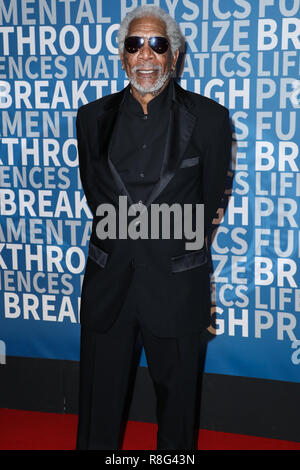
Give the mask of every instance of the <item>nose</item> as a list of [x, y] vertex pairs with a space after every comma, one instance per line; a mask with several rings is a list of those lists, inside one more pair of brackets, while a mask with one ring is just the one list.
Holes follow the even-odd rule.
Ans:
[[144, 60], [150, 60], [148, 59], [154, 56], [154, 52], [150, 46], [149, 47], [148, 39], [145, 39], [144, 44], [141, 48], [139, 52], [139, 56]]

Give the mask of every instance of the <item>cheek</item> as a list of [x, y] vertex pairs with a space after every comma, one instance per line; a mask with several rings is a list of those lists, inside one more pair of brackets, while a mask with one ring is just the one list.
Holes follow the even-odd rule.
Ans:
[[132, 55], [133, 56], [125, 57], [124, 60], [124, 66], [126, 71], [130, 71], [133, 67], [135, 64], [134, 56]]
[[164, 58], [164, 59], [161, 63], [162, 66], [165, 71], [168, 71], [171, 67], [171, 60], [168, 56], [167, 58]]

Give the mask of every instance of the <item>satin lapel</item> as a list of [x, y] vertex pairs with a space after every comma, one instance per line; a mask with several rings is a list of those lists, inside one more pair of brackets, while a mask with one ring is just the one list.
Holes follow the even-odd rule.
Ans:
[[184, 105], [175, 100], [173, 100], [170, 116], [166, 142], [160, 179], [154, 187], [148, 199], [145, 204], [148, 207], [153, 201], [159, 195], [174, 176], [189, 142], [195, 125], [196, 119], [187, 109]]
[[119, 195], [126, 195], [130, 204], [132, 204], [132, 200], [130, 195], [113, 162], [111, 159], [111, 154], [114, 138], [117, 132], [119, 110], [125, 95], [124, 91], [115, 96], [111, 104], [107, 107], [106, 111], [101, 114], [98, 118], [98, 128], [99, 136], [100, 154], [104, 156], [107, 159], [106, 162], [111, 172], [112, 177], [118, 189]]

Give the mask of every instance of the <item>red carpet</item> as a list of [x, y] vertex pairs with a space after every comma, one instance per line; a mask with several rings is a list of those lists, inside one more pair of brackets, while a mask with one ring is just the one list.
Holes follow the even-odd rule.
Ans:
[[[76, 437], [77, 415], [32, 412], [16, 410], [0, 409], [0, 450], [74, 450]], [[300, 442], [293, 442], [227, 433], [201, 430], [199, 434], [199, 450], [300, 450]], [[127, 424], [123, 448], [125, 450], [155, 450], [155, 443], [156, 425], [147, 423], [131, 422]]]

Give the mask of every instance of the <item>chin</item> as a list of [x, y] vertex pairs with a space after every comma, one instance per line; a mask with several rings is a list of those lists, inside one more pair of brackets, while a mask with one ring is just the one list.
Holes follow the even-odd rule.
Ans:
[[170, 72], [167, 72], [167, 73], [158, 78], [152, 85], [143, 85], [139, 83], [135, 77], [131, 77], [129, 80], [131, 84], [141, 95], [152, 94], [154, 95], [160, 92], [160, 91], [163, 87], [169, 78], [170, 76]]
[[150, 87], [151, 86], [142, 86], [141, 84], [137, 84], [137, 87], [135, 87], [139, 92], [139, 93], [143, 95], [150, 94], [155, 94], [159, 92], [161, 90], [162, 86], [158, 87], [159, 86], [154, 85]]

